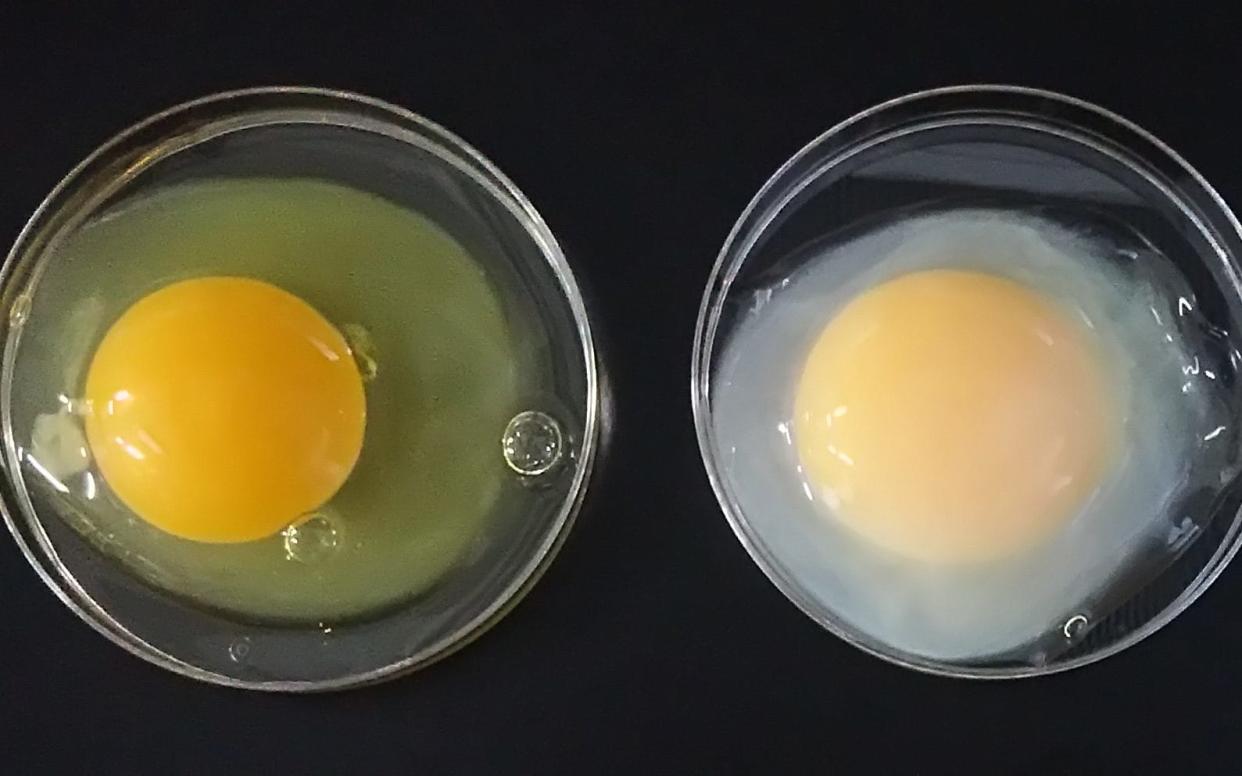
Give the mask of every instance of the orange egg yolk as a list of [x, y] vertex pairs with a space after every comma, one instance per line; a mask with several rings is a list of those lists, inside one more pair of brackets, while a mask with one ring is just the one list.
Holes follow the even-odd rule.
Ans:
[[272, 535], [331, 498], [346, 480], [360, 455], [367, 409], [362, 382], [348, 345], [338, 330], [303, 300], [268, 283], [237, 277], [207, 277], [173, 283], [139, 300], [111, 326], [93, 356], [84, 389], [90, 410], [85, 423], [90, 450], [107, 485], [136, 514], [167, 533], [202, 542], [244, 542]]
[[793, 430], [802, 473], [838, 518], [865, 537], [899, 554], [935, 562], [982, 561], [1017, 552], [1050, 535], [1080, 508], [1098, 486], [1114, 459], [1120, 428], [1117, 394], [1092, 331], [1067, 310], [1018, 282], [982, 273], [931, 269], [908, 274], [876, 286], [853, 299], [828, 324], [808, 355], [795, 397]]

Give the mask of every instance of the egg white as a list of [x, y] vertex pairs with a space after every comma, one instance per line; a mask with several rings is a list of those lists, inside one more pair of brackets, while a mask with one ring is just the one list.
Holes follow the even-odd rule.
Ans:
[[[815, 250], [796, 272], [740, 301], [746, 308], [724, 344], [710, 391], [712, 445], [727, 496], [762, 552], [811, 608], [826, 610], [845, 628], [890, 650], [939, 660], [966, 661], [994, 658], [1040, 661], [1070, 641], [1061, 634], [1065, 623], [1080, 616], [1092, 623], [1106, 612], [1106, 592], [1123, 570], [1132, 582], [1135, 564], [1150, 564], [1185, 543], [1184, 516], [1173, 511], [1179, 497], [1206, 477], [1201, 454], [1232, 420], [1225, 413], [1218, 376], [1203, 367], [1182, 334], [1181, 318], [1194, 315], [1194, 296], [1168, 260], [1153, 251], [1114, 244], [1100, 236], [1077, 234], [1051, 221], [1006, 211], [960, 210], [898, 221], [848, 241]], [[1018, 556], [986, 566], [963, 567], [923, 564], [888, 553], [849, 530], [801, 473], [790, 422], [797, 383], [810, 347], [829, 320], [861, 291], [903, 273], [934, 268], [973, 269], [1015, 279], [1073, 309], [1100, 341], [1124, 425], [1122, 449], [1112, 473], [1077, 514], [1054, 536]]]

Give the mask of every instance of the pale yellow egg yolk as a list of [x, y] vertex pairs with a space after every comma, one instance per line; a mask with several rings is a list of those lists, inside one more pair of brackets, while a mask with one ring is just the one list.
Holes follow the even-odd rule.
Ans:
[[810, 352], [796, 392], [793, 430], [801, 467], [809, 486], [819, 490], [835, 515], [866, 538], [902, 555], [935, 562], [982, 561], [1019, 551], [1050, 535], [1085, 503], [1111, 465], [1119, 435], [1118, 401], [1093, 332], [1059, 305], [1017, 282], [977, 272], [931, 270], [908, 274], [876, 286], [853, 299], [828, 324]]
[[260, 281], [234, 277], [207, 277], [173, 283], [139, 300], [111, 326], [92, 358], [86, 383], [88, 444], [107, 486], [139, 516], [173, 535], [206, 542], [242, 542], [270, 536], [328, 500], [341, 486], [358, 460], [363, 440], [366, 404], [361, 378], [343, 335], [314, 309], [290, 293]]

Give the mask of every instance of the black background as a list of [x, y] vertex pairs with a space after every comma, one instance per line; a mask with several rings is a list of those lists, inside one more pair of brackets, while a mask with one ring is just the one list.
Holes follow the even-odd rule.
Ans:
[[138, 661], [84, 627], [46, 591], [9, 541], [0, 542], [0, 772], [19, 774], [70, 764], [74, 772], [245, 773], [264, 767], [286, 772], [517, 773], [961, 773], [1236, 772], [1232, 749], [1242, 728], [1242, 565], [1235, 564], [1202, 600], [1157, 636], [1097, 666], [1046, 679], [1000, 683], [954, 682], [897, 669], [846, 646], [803, 617], [754, 568], [719, 513], [698, 458], [687, 395], [694, 316], [715, 252], [749, 198], [782, 161], [822, 130], [872, 103], [920, 88], [973, 81], [1010, 82], [1068, 92], [1123, 113], [1179, 149], [1230, 200], [1242, 203], [1242, 165], [1236, 120], [1242, 59], [1225, 20], [1195, 16], [1208, 6], [1176, 3], [1160, 14], [1131, 3], [1029, 4], [989, 19], [951, 13], [938, 3], [919, 10], [817, 3], [815, 12], [795, 15], [771, 3], [693, 10], [668, 3], [621, 11], [568, 6], [547, 12], [499, 0], [456, 4], [443, 13], [417, 3], [377, 14], [341, 1], [261, 13], [248, 5], [114, 10], [97, 3], [40, 6], [36, 19], [11, 3], [0, 6], [0, 239], [7, 244], [58, 178], [99, 143], [137, 119], [181, 101], [224, 89], [267, 84], [308, 84], [357, 90], [411, 108], [460, 133], [517, 182], [561, 238], [581, 281], [592, 289], [616, 392], [617, 430], [608, 467], [560, 557], [526, 600], [483, 640], [427, 671], [370, 689], [313, 697], [260, 695], [199, 685]]

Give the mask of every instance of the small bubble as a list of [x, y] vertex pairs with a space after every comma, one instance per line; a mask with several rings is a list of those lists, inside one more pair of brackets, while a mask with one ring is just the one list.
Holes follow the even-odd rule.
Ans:
[[1075, 614], [1066, 621], [1063, 626], [1062, 631], [1065, 638], [1073, 640], [1084, 634], [1090, 621], [1084, 614]]
[[349, 346], [362, 379], [364, 383], [373, 381], [378, 373], [378, 363], [375, 344], [366, 328], [356, 323], [346, 323], [341, 326], [341, 331]]
[[250, 640], [245, 637], [240, 637], [233, 642], [228, 648], [229, 655], [230, 659], [237, 663], [241, 663], [245, 662], [251, 650]]
[[334, 522], [324, 514], [313, 514], [287, 527], [282, 533], [284, 546], [287, 559], [307, 563], [318, 563], [333, 555], [340, 543], [340, 532]]
[[10, 309], [9, 319], [11, 326], [18, 327], [24, 324], [28, 318], [32, 304], [31, 296], [25, 293], [18, 296], [14, 301]]
[[511, 469], [524, 476], [537, 476], [547, 473], [559, 463], [562, 457], [563, 437], [559, 424], [547, 414], [536, 411], [524, 411], [513, 417], [506, 427], [501, 440], [503, 457]]

